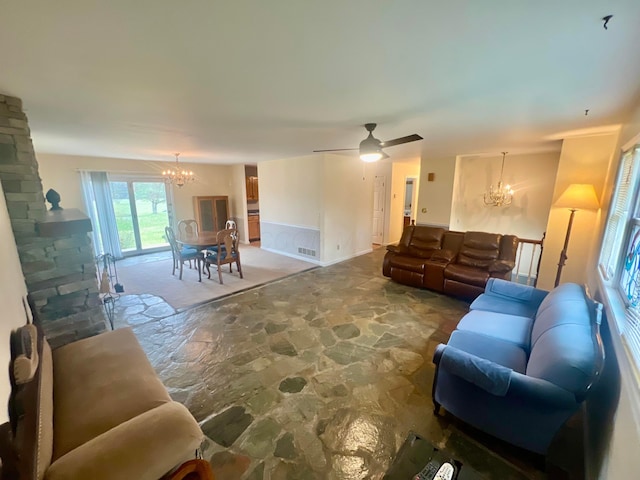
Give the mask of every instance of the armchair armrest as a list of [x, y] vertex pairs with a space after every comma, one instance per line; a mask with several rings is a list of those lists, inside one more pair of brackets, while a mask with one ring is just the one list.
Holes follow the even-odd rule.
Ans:
[[195, 452], [203, 439], [203, 435], [196, 421], [184, 406], [176, 402], [169, 402], [135, 417], [94, 438], [57, 459], [49, 468], [46, 473], [47, 480], [60, 480], [72, 478], [80, 478], [96, 480], [120, 479], [156, 480], [185, 461], [195, 457]]
[[402, 253], [406, 252], [406, 248], [402, 246], [398, 245], [387, 245], [386, 248], [387, 251], [395, 253]]
[[512, 370], [503, 366], [451, 346], [439, 344], [434, 355], [434, 363], [438, 364], [438, 368], [442, 368], [451, 374], [455, 375], [495, 396], [505, 396], [509, 389]]

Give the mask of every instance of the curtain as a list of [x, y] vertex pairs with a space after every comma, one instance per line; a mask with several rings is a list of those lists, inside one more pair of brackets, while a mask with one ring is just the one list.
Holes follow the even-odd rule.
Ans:
[[110, 187], [106, 172], [92, 172], [82, 171], [81, 175], [83, 195], [86, 209], [92, 221], [93, 227], [93, 233], [92, 231], [94, 253], [97, 255], [108, 253], [118, 259], [122, 257], [122, 253], [117, 228], [115, 213], [113, 205]]

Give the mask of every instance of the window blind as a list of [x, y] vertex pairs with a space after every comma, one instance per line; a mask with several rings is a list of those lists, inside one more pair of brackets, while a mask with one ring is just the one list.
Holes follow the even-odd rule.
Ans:
[[624, 232], [629, 213], [629, 208], [633, 192], [632, 192], [638, 170], [637, 166], [638, 162], [634, 162], [634, 158], [639, 149], [635, 148], [628, 151], [623, 156], [619, 170], [614, 197], [607, 222], [603, 239], [599, 264], [604, 277], [609, 280], [613, 278], [618, 262], [620, 251], [624, 237]]

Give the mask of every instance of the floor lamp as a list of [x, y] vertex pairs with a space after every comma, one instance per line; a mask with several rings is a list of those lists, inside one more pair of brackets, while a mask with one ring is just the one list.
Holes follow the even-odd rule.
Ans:
[[578, 210], [597, 210], [599, 207], [599, 202], [595, 192], [594, 186], [590, 184], [571, 184], [562, 194], [553, 206], [557, 208], [567, 208], [571, 211], [570, 215], [563, 248], [560, 255], [556, 277], [554, 287], [559, 286], [562, 270], [567, 259], [567, 250], [570, 238], [571, 231], [575, 213]]

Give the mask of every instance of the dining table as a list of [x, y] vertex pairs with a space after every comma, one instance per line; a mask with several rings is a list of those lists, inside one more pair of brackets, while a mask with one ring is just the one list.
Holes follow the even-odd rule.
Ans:
[[199, 250], [203, 250], [217, 245], [217, 232], [210, 232], [206, 231], [204, 232], [200, 232], [196, 235], [190, 234], [177, 234], [176, 239], [177, 243], [184, 247], [190, 247]]

